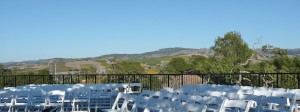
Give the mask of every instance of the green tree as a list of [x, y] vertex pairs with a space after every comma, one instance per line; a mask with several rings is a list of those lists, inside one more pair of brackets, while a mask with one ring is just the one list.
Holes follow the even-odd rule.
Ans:
[[173, 58], [161, 71], [161, 73], [174, 74], [185, 74], [183, 73], [187, 72], [193, 68], [191, 64], [189, 64], [182, 58]]
[[211, 47], [215, 52], [215, 56], [222, 59], [226, 59], [226, 60], [236, 72], [240, 69], [240, 65], [245, 62], [253, 55], [253, 51], [249, 48], [247, 43], [243, 40], [241, 34], [238, 32], [229, 32], [225, 34], [224, 37], [218, 37], [215, 42], [215, 45]]
[[293, 66], [289, 69], [291, 69], [291, 72], [300, 72], [300, 58], [298, 57], [294, 57], [293, 60]]
[[1, 63], [0, 66], [0, 75], [7, 75], [12, 74], [13, 71], [10, 71], [12, 70], [5, 68]]
[[49, 75], [50, 74], [49, 70], [45, 69], [41, 69], [43, 70], [38, 70], [37, 73], [39, 75]]
[[80, 71], [81, 73], [86, 74], [96, 74], [97, 73], [97, 69], [96, 68], [91, 66], [92, 67], [85, 68], [81, 68]]
[[110, 67], [110, 73], [117, 74], [141, 74], [145, 73], [145, 71], [143, 67], [141, 66], [139, 62], [135, 62], [121, 61], [122, 62], [118, 62]]

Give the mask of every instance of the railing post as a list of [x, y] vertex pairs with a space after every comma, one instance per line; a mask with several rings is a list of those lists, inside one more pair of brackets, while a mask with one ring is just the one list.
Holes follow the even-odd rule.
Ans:
[[184, 82], [183, 79], [184, 74], [181, 74], [181, 87], [182, 87]]
[[79, 77], [81, 75], [77, 75], [77, 82], [76, 83], [80, 82], [78, 83], [82, 82], [81, 81]]
[[42, 75], [42, 84], [46, 84], [44, 82], [44, 76], [46, 75]]
[[169, 74], [167, 75], [168, 87], [170, 87], [170, 81], [169, 83], [170, 79], [170, 75]]
[[3, 76], [3, 87], [5, 87], [6, 80], [6, 76]]
[[71, 73], [70, 78], [70, 83], [73, 84], [73, 78]]
[[258, 76], [259, 75], [258, 79], [259, 87], [261, 86], [261, 74], [259, 72]]
[[28, 75], [28, 84], [30, 84], [31, 77], [30, 79], [30, 77], [32, 76]]
[[152, 90], [152, 83], [151, 85], [152, 81], [151, 75], [148, 74], [150, 79], [150, 90]]
[[[123, 83], [125, 83], [125, 78], [126, 78], [124, 74], [123, 76]], [[127, 73], [127, 75], [128, 75], [128, 74]]]
[[276, 78], [277, 82], [277, 88], [279, 88], [279, 76], [278, 75], [280, 74], [276, 73], [277, 80]]
[[201, 74], [201, 79], [202, 79], [201, 83], [203, 84], [204, 80], [204, 74]]
[[87, 78], [88, 80], [87, 75], [87, 74], [85, 74], [86, 78], [85, 76], [86, 81], [86, 85], [88, 82]]
[[63, 74], [62, 76], [63, 78], [62, 79], [63, 81], [62, 81], [64, 85], [64, 76]]
[[136, 75], [134, 75], [133, 78], [133, 82], [136, 83]]
[[226, 74], [223, 74], [223, 84], [227, 84], [226, 79]]
[[298, 84], [298, 89], [300, 89], [300, 73], [297, 74]]
[[15, 74], [14, 77], [14, 86], [15, 88], [17, 86], [16, 82], [17, 82], [16, 78], [17, 78]]
[[97, 79], [96, 75], [95, 73], [94, 78], [94, 84], [98, 83], [95, 81], [97, 80], [96, 77]]

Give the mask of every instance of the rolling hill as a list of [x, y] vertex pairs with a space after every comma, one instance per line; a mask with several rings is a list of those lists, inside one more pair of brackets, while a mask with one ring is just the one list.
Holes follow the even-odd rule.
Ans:
[[[139, 54], [112, 54], [89, 58], [80, 58], [76, 59], [68, 58], [56, 58], [48, 59], [34, 60], [19, 62], [15, 62], [1, 63], [7, 68], [27, 69], [30, 70], [49, 69], [53, 68], [53, 63], [56, 63], [58, 68], [59, 66], [58, 72], [64, 73], [68, 73], [70, 70], [75, 69], [79, 69], [83, 67], [91, 66], [92, 67], [96, 67], [99, 73], [101, 72], [99, 71], [105, 71], [105, 67], [109, 66], [110, 59], [112, 59], [120, 61], [136, 61], [148, 66], [156, 66], [161, 64], [170, 60], [174, 57], [180, 57], [187, 58], [193, 55], [200, 55], [208, 57], [213, 55], [214, 51], [210, 49], [206, 48], [197, 49], [189, 48], [181, 48], [177, 47], [175, 48], [167, 48], [156, 50], [158, 51], [147, 52]], [[300, 57], [300, 48], [296, 48], [298, 49], [288, 49], [289, 56], [292, 57]], [[263, 61], [265, 56], [264, 56], [260, 53], [260, 49], [255, 50], [259, 53], [261, 61], [262, 59]], [[272, 56], [272, 54], [266, 54], [266, 56]]]

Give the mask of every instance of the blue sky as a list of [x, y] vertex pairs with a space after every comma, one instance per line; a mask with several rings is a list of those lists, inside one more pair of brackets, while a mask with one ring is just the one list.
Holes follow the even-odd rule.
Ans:
[[0, 0], [0, 62], [18, 61], [53, 58], [57, 57], [66, 58], [74, 58], [93, 57], [105, 54], [118, 53], [139, 53], [156, 50], [162, 48], [174, 47], [197, 48], [208, 48], [212, 46], [216, 37], [221, 36], [230, 31], [239, 31], [242, 35], [243, 39], [250, 45], [254, 43], [257, 38], [262, 37], [262, 44], [270, 44], [277, 47], [288, 48], [300, 48], [299, 44], [300, 40], [300, 0], [294, 0], [285, 1], [281, 0], [253, 0], [249, 1], [233, 0], [168, 0], [68, 0]]

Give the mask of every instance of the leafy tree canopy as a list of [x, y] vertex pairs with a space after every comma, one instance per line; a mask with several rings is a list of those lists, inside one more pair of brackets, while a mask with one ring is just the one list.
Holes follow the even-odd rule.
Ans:
[[116, 63], [110, 67], [111, 69], [111, 71], [110, 72], [114, 74], [140, 74], [145, 73], [145, 72], [144, 68], [139, 64], [141, 63], [136, 62], [122, 61], [120, 62], [118, 62]]
[[193, 68], [191, 64], [189, 64], [182, 58], [173, 58], [163, 69], [161, 72], [161, 73], [176, 74], [185, 74], [183, 73], [187, 72]]
[[233, 66], [237, 66], [241, 63], [245, 62], [246, 60], [250, 58], [253, 52], [248, 46], [248, 45], [242, 38], [240, 33], [235, 31], [233, 32], [229, 32], [224, 35], [224, 37], [218, 37], [215, 42], [215, 45], [211, 47], [215, 52], [215, 56], [223, 58], [229, 60], [229, 62], [231, 62]]

